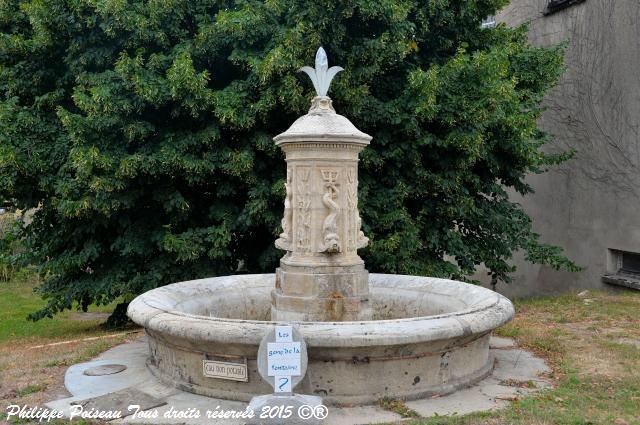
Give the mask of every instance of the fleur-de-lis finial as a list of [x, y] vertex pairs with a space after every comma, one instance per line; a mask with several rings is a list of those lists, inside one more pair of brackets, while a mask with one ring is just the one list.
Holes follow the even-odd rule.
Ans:
[[335, 66], [328, 68], [328, 59], [325, 51], [321, 46], [316, 53], [315, 62], [315, 69], [308, 66], [305, 66], [299, 69], [305, 73], [310, 77], [318, 97], [326, 97], [332, 80], [338, 72], [343, 71], [343, 67]]

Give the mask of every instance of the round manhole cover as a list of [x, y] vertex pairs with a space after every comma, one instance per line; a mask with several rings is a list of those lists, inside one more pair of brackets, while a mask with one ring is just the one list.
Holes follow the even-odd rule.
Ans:
[[105, 364], [107, 365], [102, 365], [89, 368], [83, 371], [84, 375], [91, 376], [98, 376], [109, 375], [119, 373], [123, 371], [127, 368], [125, 365], [115, 364]]

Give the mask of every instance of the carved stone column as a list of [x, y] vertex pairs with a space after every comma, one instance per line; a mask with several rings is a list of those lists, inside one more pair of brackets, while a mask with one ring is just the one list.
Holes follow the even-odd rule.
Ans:
[[316, 70], [306, 66], [302, 70], [310, 75], [318, 95], [313, 100], [308, 114], [301, 117], [285, 132], [273, 138], [277, 145], [286, 153], [287, 175], [285, 209], [282, 225], [283, 231], [276, 243], [277, 247], [286, 251], [276, 272], [276, 287], [272, 293], [272, 320], [297, 321], [329, 321], [368, 320], [372, 317], [369, 304], [368, 273], [356, 250], [367, 245], [368, 241], [361, 230], [361, 222], [358, 209], [358, 164], [360, 151], [369, 144], [371, 137], [360, 131], [346, 118], [335, 113], [331, 99], [326, 95], [331, 79], [343, 68], [333, 67], [328, 69], [326, 56], [321, 47], [316, 57]]

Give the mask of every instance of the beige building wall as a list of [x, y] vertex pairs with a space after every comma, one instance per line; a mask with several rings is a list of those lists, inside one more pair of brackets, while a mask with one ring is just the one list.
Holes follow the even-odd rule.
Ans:
[[496, 17], [498, 21], [514, 25], [530, 22], [530, 41], [536, 46], [550, 46], [567, 41], [566, 72], [558, 85], [546, 98], [547, 109], [540, 122], [541, 128], [555, 136], [556, 143], [549, 149], [576, 149], [575, 158], [544, 174], [530, 176], [528, 180], [537, 193], [523, 198], [515, 197], [534, 220], [534, 227], [544, 241], [564, 247], [567, 255], [587, 269], [579, 273], [558, 272], [546, 267], [530, 265], [517, 256], [515, 263], [518, 268], [512, 285], [500, 283], [497, 290], [509, 296], [524, 296], [557, 293], [579, 288], [603, 288], [611, 286], [602, 283], [601, 276], [616, 266], [609, 255], [609, 249], [640, 253], [640, 0], [588, 0], [552, 14], [543, 15], [549, 0], [515, 0]]

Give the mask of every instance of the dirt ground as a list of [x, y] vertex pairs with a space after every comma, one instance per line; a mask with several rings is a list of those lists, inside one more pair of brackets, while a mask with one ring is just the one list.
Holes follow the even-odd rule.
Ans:
[[[502, 425], [519, 424], [536, 425], [567, 424], [640, 425], [640, 292], [626, 291], [612, 293], [588, 291], [580, 293], [515, 302], [517, 313], [513, 322], [498, 330], [498, 335], [513, 338], [522, 346], [544, 358], [553, 369], [551, 375], [556, 387], [535, 396], [513, 401], [507, 409], [462, 417], [414, 418], [405, 423], [424, 425]], [[20, 338], [0, 345], [0, 404], [3, 413], [9, 404], [41, 405], [48, 401], [68, 396], [64, 383], [64, 373], [69, 365], [88, 360], [110, 348], [138, 337], [142, 330], [132, 329], [126, 332], [98, 333], [94, 331], [72, 338]], [[75, 313], [69, 317], [74, 321], [97, 320], [103, 318]]]
[[[34, 406], [42, 406], [47, 402], [57, 399], [70, 396], [64, 385], [64, 375], [69, 365], [89, 360], [104, 351], [110, 348], [136, 338], [143, 332], [139, 330], [131, 330], [126, 332], [116, 332], [108, 335], [68, 341], [44, 342], [40, 344], [30, 341], [24, 344], [17, 342], [0, 346], [0, 402], [4, 413], [7, 406], [12, 404]], [[7, 423], [5, 419], [0, 418], [0, 423]], [[77, 320], [90, 320], [83, 317]]]

